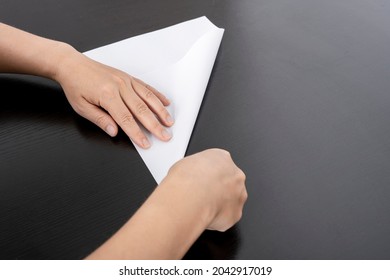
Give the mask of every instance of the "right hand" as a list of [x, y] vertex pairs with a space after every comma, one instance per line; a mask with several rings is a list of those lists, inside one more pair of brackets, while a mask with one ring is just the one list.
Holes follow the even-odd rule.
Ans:
[[191, 194], [191, 199], [200, 199], [204, 207], [202, 210], [207, 208], [207, 229], [221, 231], [225, 231], [231, 227], [240, 220], [244, 204], [247, 198], [247, 193], [245, 185], [245, 173], [234, 164], [229, 152], [219, 149], [210, 149], [185, 158], [176, 163], [170, 170], [166, 179], [172, 178], [183, 187], [187, 188]]

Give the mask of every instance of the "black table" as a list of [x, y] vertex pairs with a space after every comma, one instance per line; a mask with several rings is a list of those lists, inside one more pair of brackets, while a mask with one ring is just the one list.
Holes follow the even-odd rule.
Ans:
[[[385, 0], [241, 0], [103, 1], [72, 0], [62, 1], [40, 0], [2, 0], [0, 4], [0, 20], [30, 32], [69, 43], [83, 51], [204, 15], [226, 30], [187, 153], [191, 154], [212, 147], [224, 148], [230, 151], [238, 165], [246, 172], [249, 197], [241, 222], [227, 233], [205, 232], [187, 254], [186, 258], [213, 259], [390, 259], [390, 3]], [[73, 112], [58, 85], [46, 79], [16, 75], [0, 75], [0, 259], [77, 259], [85, 256], [115, 232], [133, 214], [155, 187], [155, 182], [131, 143], [123, 133], [112, 140], [99, 129]]]

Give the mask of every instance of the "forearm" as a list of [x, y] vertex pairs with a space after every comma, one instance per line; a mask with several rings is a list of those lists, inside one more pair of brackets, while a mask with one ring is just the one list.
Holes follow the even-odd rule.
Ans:
[[4, 24], [0, 23], [0, 72], [28, 74], [46, 77], [54, 79], [59, 65], [64, 57], [75, 51], [70, 45], [61, 42], [48, 39], [31, 34]]
[[211, 215], [204, 203], [205, 202], [193, 196], [192, 190], [168, 180], [162, 182], [142, 206], [130, 220], [110, 239], [89, 256], [88, 259], [181, 259], [190, 247], [205, 229], [209, 222]]

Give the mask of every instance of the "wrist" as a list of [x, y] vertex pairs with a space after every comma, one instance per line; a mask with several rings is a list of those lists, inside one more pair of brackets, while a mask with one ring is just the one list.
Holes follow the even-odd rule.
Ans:
[[60, 83], [63, 78], [64, 74], [70, 71], [72, 71], [71, 67], [72, 67], [70, 62], [75, 56], [79, 55], [78, 51], [70, 45], [66, 43], [54, 41], [51, 51], [47, 57], [47, 72], [45, 76]]
[[216, 214], [215, 208], [208, 194], [202, 191], [203, 189], [188, 183], [181, 178], [177, 178], [177, 176], [172, 176], [168, 175], [161, 183], [158, 187], [163, 192], [167, 193], [171, 201], [177, 209], [176, 210], [181, 214], [188, 213], [187, 215], [194, 219], [201, 228], [202, 232], [208, 227], [213, 220]]

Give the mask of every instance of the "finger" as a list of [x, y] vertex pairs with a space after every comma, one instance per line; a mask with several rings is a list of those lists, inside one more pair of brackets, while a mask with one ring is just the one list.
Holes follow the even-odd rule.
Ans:
[[135, 81], [143, 86], [147, 89], [153, 92], [156, 97], [161, 101], [164, 106], [166, 106], [170, 105], [170, 100], [168, 98], [153, 87], [147, 84], [141, 80], [137, 78], [133, 77], [132, 77]]
[[241, 197], [240, 195], [242, 205], [244, 205], [248, 198], [248, 194], [245, 188], [242, 192]]
[[151, 145], [148, 139], [142, 131], [136, 121], [133, 115], [126, 106], [121, 98], [119, 94], [118, 94], [113, 97], [109, 99], [103, 100], [100, 105], [109, 113], [116, 122], [129, 137], [139, 146], [145, 149], [149, 148]]
[[120, 94], [122, 98], [126, 105], [137, 119], [141, 122], [144, 127], [162, 141], [166, 141], [170, 140], [172, 136], [168, 130], [159, 122], [153, 113], [141, 98], [133, 91], [131, 87], [130, 88], [126, 87], [127, 88], [123, 88]]
[[170, 114], [161, 101], [155, 94], [152, 90], [148, 89], [147, 87], [136, 81], [132, 81], [132, 86], [135, 91], [148, 106], [158, 117], [161, 122], [165, 125], [168, 126], [172, 126], [174, 122], [174, 121]]
[[105, 112], [101, 109], [94, 105], [86, 102], [78, 113], [82, 116], [90, 121], [99, 127], [112, 137], [116, 136], [118, 131], [118, 128], [115, 122], [110, 115]]

